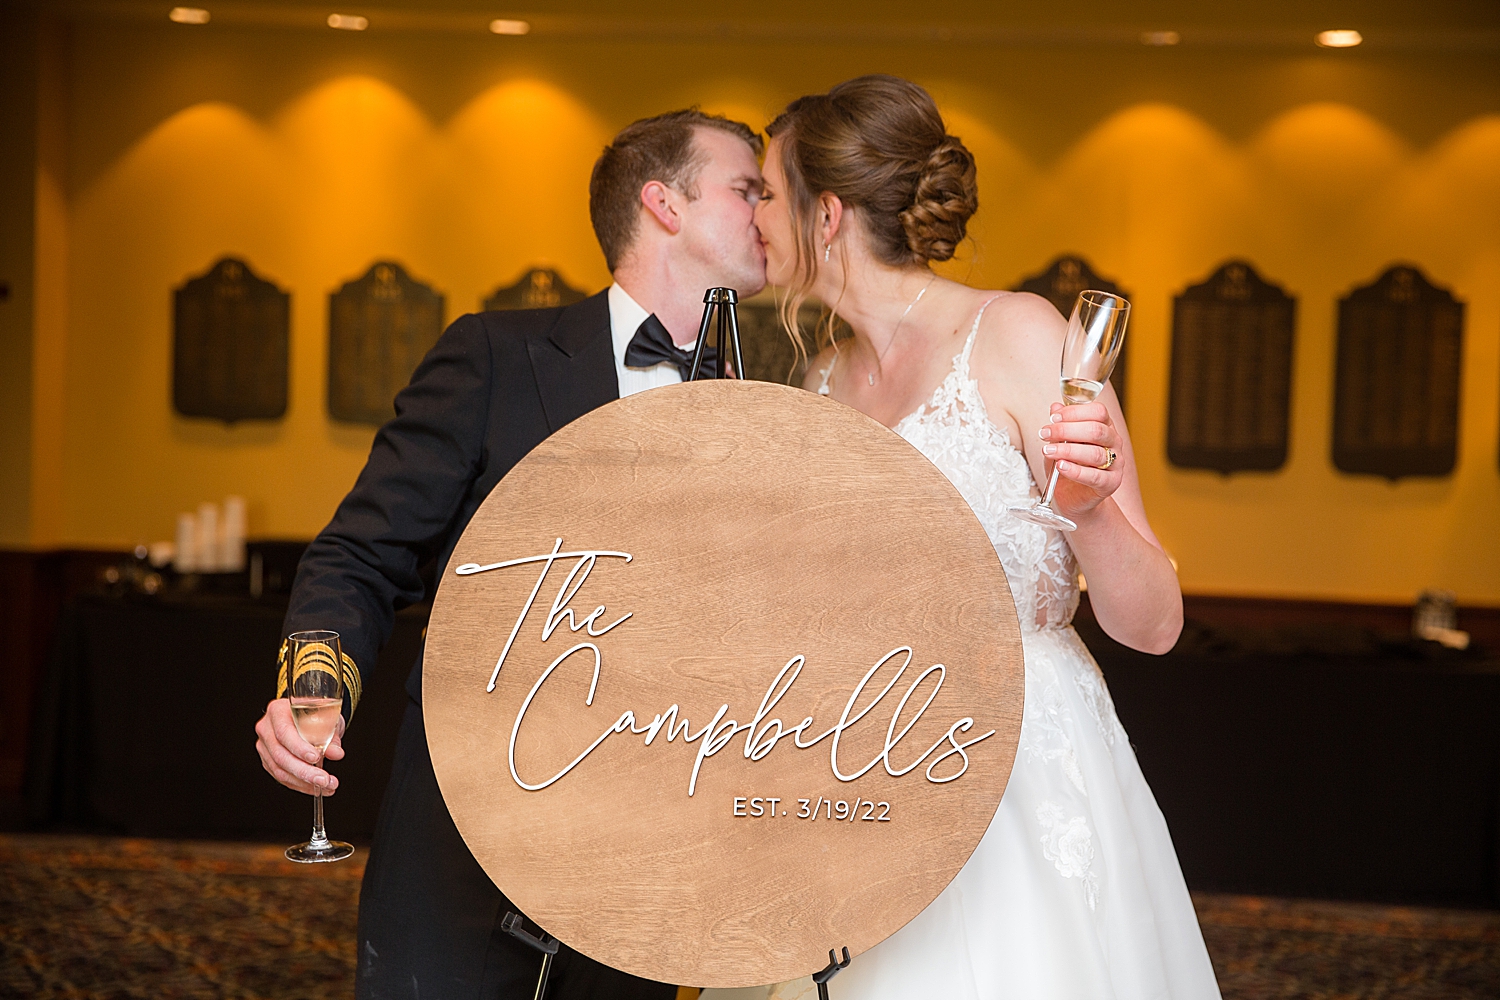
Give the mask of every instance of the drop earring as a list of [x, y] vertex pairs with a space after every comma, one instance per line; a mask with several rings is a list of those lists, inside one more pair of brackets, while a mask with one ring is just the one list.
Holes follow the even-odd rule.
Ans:
[[825, 243], [825, 248], [824, 259], [825, 263], [829, 262], [830, 258], [831, 248], [831, 243]]

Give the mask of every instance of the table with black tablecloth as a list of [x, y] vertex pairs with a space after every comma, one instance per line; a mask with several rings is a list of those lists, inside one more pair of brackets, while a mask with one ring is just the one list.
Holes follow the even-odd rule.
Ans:
[[[38, 703], [28, 768], [28, 807], [36, 823], [159, 837], [225, 837], [296, 841], [305, 838], [311, 823], [311, 798], [278, 785], [263, 769], [255, 749], [254, 725], [273, 694], [285, 599], [198, 595], [156, 597], [91, 595], [77, 599], [65, 610]], [[330, 836], [368, 842], [390, 769], [396, 732], [407, 702], [403, 685], [418, 650], [427, 616], [425, 607], [412, 607], [398, 615], [392, 637], [366, 682], [363, 698], [343, 741], [347, 757], [328, 766], [340, 779], [340, 790], [326, 801]]]
[[1121, 720], [1168, 823], [1188, 884], [1195, 889], [1312, 897], [1497, 907], [1497, 848], [1500, 844], [1500, 662], [1477, 650], [1458, 652], [1425, 642], [1353, 628], [1293, 629], [1210, 628], [1190, 620], [1174, 651], [1162, 658], [1138, 653], [1110, 641], [1085, 615], [1077, 625], [1102, 667]]
[[[1116, 707], [1171, 830], [1188, 884], [1197, 889], [1282, 895], [1496, 906], [1500, 827], [1500, 662], [1476, 650], [1464, 653], [1359, 629], [1261, 630], [1188, 623], [1178, 647], [1162, 658], [1136, 653], [1108, 640], [1085, 612], [1077, 624], [1104, 670]], [[260, 768], [252, 727], [271, 695], [284, 601], [204, 596], [164, 598], [90, 596], [72, 603], [64, 617], [38, 712], [29, 781], [37, 822], [153, 836], [258, 838], [291, 843], [305, 836], [312, 815], [309, 798], [280, 787]], [[426, 609], [412, 607], [398, 616], [396, 631], [367, 680], [364, 698], [344, 742], [349, 757], [331, 766], [342, 784], [328, 805], [329, 834], [358, 842], [370, 837], [406, 698], [403, 686], [426, 623]]]

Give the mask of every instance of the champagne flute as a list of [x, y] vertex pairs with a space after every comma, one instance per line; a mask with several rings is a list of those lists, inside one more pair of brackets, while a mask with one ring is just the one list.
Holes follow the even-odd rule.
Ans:
[[[1122, 348], [1130, 309], [1130, 302], [1118, 296], [1098, 290], [1085, 290], [1079, 294], [1070, 318], [1061, 358], [1061, 393], [1066, 404], [1077, 404], [1092, 401], [1102, 392]], [[1009, 507], [1010, 512], [1025, 521], [1064, 531], [1076, 530], [1077, 524], [1054, 510], [1052, 504], [1059, 476], [1055, 463], [1044, 497], [1031, 505]]]
[[[339, 634], [331, 631], [305, 631], [291, 634], [287, 640], [287, 662], [289, 666], [287, 697], [298, 734], [319, 750], [319, 767], [323, 762], [323, 754], [334, 737], [342, 728], [343, 685], [342, 680], [342, 659]], [[285, 849], [287, 860], [303, 863], [331, 862], [345, 859], [354, 853], [351, 844], [329, 840], [324, 829], [323, 794], [321, 787], [315, 787], [313, 834], [308, 841]]]

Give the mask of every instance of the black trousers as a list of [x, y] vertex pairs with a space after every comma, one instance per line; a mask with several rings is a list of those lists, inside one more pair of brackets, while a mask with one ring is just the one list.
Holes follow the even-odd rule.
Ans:
[[[542, 955], [499, 929], [506, 911], [518, 909], [500, 893], [464, 844], [443, 802], [428, 753], [421, 707], [409, 702], [400, 732], [391, 778], [382, 803], [375, 838], [363, 879], [358, 916], [358, 962], [356, 998], [369, 1000], [533, 1000]], [[676, 987], [634, 977], [597, 963], [563, 945], [554, 960], [546, 997], [550, 1000], [617, 997], [621, 1000], [674, 1000]]]

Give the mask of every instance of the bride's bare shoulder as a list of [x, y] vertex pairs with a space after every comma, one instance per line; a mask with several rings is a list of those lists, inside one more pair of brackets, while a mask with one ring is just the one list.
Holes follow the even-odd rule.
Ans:
[[1031, 292], [1001, 292], [988, 307], [981, 325], [981, 331], [988, 330], [992, 339], [998, 337], [1007, 341], [1015, 341], [1021, 349], [1035, 346], [1047, 348], [1060, 344], [1066, 329], [1066, 321], [1048, 300]]
[[[987, 305], [981, 319], [973, 355], [974, 363], [978, 368], [1002, 372], [1025, 372], [1040, 363], [1050, 368], [1056, 366], [1067, 323], [1048, 300], [1029, 292], [1002, 292]], [[987, 292], [986, 298], [996, 294]]]

